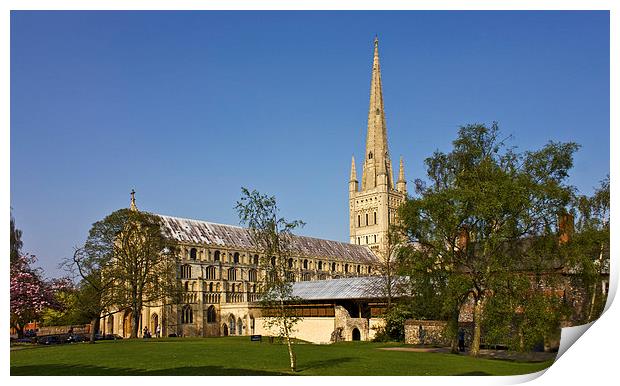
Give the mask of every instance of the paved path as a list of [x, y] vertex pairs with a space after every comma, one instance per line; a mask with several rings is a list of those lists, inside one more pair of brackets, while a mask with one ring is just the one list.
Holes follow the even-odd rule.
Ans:
[[[524, 352], [524, 353], [505, 350], [496, 350], [480, 349], [480, 357], [484, 358], [497, 359], [531, 362], [541, 362], [553, 359], [556, 357], [557, 353], [542, 352]], [[397, 351], [419, 352], [428, 353], [450, 353], [451, 351], [449, 347], [421, 347], [399, 347], [379, 348], [380, 350]], [[459, 353], [459, 355], [469, 355], [466, 351], [465, 353]]]

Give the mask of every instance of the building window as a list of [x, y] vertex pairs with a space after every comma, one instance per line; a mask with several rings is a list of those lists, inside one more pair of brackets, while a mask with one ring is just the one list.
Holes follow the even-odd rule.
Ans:
[[275, 267], [276, 263], [276, 257], [271, 257], [271, 266], [274, 267]]
[[365, 214], [366, 226], [370, 225], [369, 222], [369, 220], [368, 213]]
[[236, 280], [236, 269], [234, 268], [230, 268], [228, 271], [228, 279], [229, 281], [233, 281]]
[[214, 306], [210, 306], [207, 310], [207, 323], [215, 323], [216, 321], [216, 311]]
[[289, 258], [287, 262], [287, 265], [289, 269], [292, 268], [293, 268], [293, 259], [291, 258]]
[[214, 257], [214, 261], [220, 261], [220, 256], [221, 254], [219, 250], [217, 250], [216, 252], [215, 250]]
[[196, 260], [197, 256], [197, 249], [195, 248], [191, 248], [190, 251], [190, 259], [195, 260]]
[[181, 278], [183, 279], [187, 279], [191, 278], [191, 266], [186, 264], [181, 266]]
[[333, 272], [337, 271], [336, 270], [336, 263], [332, 263], [331, 270]]
[[238, 252], [234, 253], [234, 255], [233, 260], [235, 264], [239, 263], [239, 253]]
[[374, 223], [376, 226], [377, 222], [377, 214], [375, 210], [374, 215]]
[[308, 261], [306, 258], [303, 262], [303, 269], [308, 269]]
[[359, 275], [361, 273], [361, 269], [360, 265], [357, 265], [357, 266], [356, 270]]
[[205, 273], [207, 279], [213, 280], [216, 279], [216, 267], [214, 266], [208, 266]]
[[255, 254], [253, 259], [253, 263], [254, 265], [258, 265], [259, 263], [259, 258], [258, 254]]
[[318, 270], [322, 270], [323, 268], [323, 266], [322, 261], [319, 261], [318, 264]]
[[213, 292], [214, 287], [213, 286], [213, 282], [211, 282], [210, 284], [209, 282], [209, 286], [208, 289], [209, 287], [209, 292]]
[[190, 306], [189, 307], [188, 305], [183, 308], [181, 318], [181, 323], [184, 324], [189, 324], [193, 323], [193, 312]]
[[357, 217], [358, 227], [362, 226], [361, 225], [361, 217], [359, 214]]
[[378, 242], [377, 241], [377, 237], [378, 236], [374, 235], [374, 243]]
[[256, 282], [257, 280], [257, 271], [254, 269], [250, 269], [248, 272], [248, 280], [251, 282]]
[[373, 157], [373, 155], [371, 151], [368, 156], [369, 159], [372, 159]]
[[309, 281], [311, 280], [311, 276], [309, 272], [308, 274], [307, 272], [302, 275], [302, 281]]
[[345, 273], [348, 273], [349, 267], [349, 265], [347, 264], [345, 264], [344, 269]]
[[366, 244], [370, 243], [369, 242], [368, 236], [365, 236]]

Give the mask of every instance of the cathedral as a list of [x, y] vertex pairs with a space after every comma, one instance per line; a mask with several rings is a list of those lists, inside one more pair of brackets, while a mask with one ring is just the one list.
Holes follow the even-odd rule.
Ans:
[[[352, 158], [349, 186], [350, 243], [339, 242], [295, 235], [293, 242], [294, 255], [289, 258], [287, 263], [294, 273], [294, 295], [304, 300], [303, 304], [297, 306], [303, 319], [296, 327], [296, 336], [301, 339], [318, 343], [328, 343], [336, 338], [340, 340], [370, 340], [381, 323], [381, 295], [371, 289], [377, 287], [376, 269], [387, 248], [388, 227], [397, 220], [397, 208], [406, 199], [406, 184], [402, 157], [399, 166], [398, 180], [394, 182], [392, 164], [388, 147], [386, 120], [383, 101], [378, 39], [375, 37], [373, 55], [366, 143], [362, 173], [361, 187], [358, 182], [355, 162]], [[257, 283], [263, 275], [259, 266], [261, 256], [254, 248], [247, 228], [198, 220], [157, 215], [161, 218], [166, 234], [178, 243], [181, 254], [181, 264], [178, 277], [185, 289], [182, 304], [161, 304], [143, 307], [139, 329], [141, 333], [146, 326], [151, 332], [159, 330], [163, 336], [274, 335], [263, 326], [260, 307], [258, 303]], [[127, 311], [105, 317], [100, 328], [102, 333], [130, 336], [131, 313]], [[137, 210], [133, 191], [130, 209]]]

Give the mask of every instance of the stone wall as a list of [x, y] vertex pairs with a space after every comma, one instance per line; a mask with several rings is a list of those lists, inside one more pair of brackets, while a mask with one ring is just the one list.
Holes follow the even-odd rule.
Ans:
[[[444, 332], [447, 322], [443, 321], [429, 320], [416, 320], [410, 319], [405, 321], [405, 344], [447, 346], [451, 344], [450, 340], [446, 337]], [[460, 322], [459, 327], [465, 331], [465, 345], [469, 347], [472, 337], [472, 328], [471, 323], [464, 322]]]

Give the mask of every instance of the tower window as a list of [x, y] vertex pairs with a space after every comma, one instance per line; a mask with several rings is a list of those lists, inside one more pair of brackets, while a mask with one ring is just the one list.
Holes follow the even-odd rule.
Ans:
[[367, 212], [365, 215], [366, 223], [367, 227], [369, 224], [369, 220]]
[[375, 210], [374, 215], [374, 223], [376, 226], [377, 222], [377, 214]]
[[195, 260], [196, 260], [197, 256], [197, 249], [195, 248], [191, 248], [190, 251], [190, 259]]
[[373, 157], [373, 155], [371, 151], [368, 156], [369, 159], [372, 159]]
[[361, 225], [361, 217], [359, 214], [357, 217], [358, 223], [358, 227], [362, 226]]

